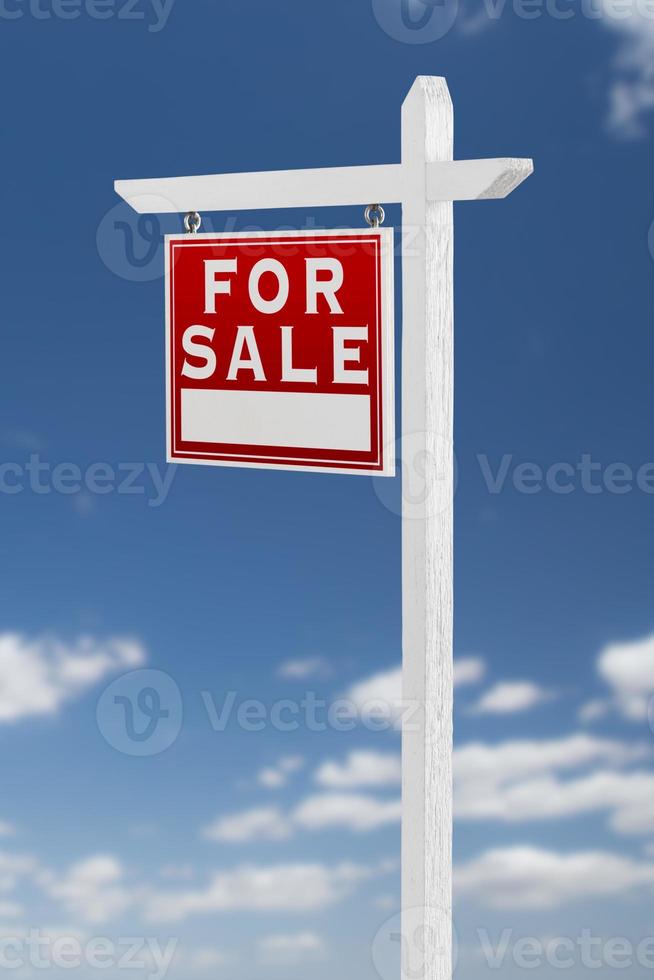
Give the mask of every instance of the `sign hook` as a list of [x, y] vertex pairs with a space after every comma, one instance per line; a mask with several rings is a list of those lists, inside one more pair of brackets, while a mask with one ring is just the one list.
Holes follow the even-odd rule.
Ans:
[[194, 234], [198, 232], [201, 225], [201, 217], [199, 213], [195, 211], [189, 211], [184, 218], [184, 226], [187, 233]]
[[385, 212], [383, 207], [380, 204], [376, 203], [367, 206], [364, 213], [365, 220], [370, 227], [375, 228], [379, 227], [385, 221]]

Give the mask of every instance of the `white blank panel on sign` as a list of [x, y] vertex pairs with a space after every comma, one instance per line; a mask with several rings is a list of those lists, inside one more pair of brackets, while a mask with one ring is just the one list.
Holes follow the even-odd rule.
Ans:
[[368, 395], [257, 391], [182, 389], [182, 439], [195, 442], [262, 445], [266, 446], [355, 451], [370, 451], [370, 399]]

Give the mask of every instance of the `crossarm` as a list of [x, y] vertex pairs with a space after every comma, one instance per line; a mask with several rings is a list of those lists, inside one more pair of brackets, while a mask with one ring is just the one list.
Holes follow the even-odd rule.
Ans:
[[[402, 164], [229, 174], [115, 181], [115, 191], [138, 213], [181, 213], [191, 211], [227, 211], [338, 206], [401, 202], [407, 197]], [[435, 201], [464, 200], [505, 197], [533, 171], [532, 160], [512, 158], [463, 161], [440, 161], [426, 164], [428, 198]]]

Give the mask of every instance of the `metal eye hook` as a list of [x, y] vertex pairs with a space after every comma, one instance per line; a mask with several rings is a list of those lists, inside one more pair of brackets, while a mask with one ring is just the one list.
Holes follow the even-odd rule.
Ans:
[[184, 216], [184, 226], [187, 233], [194, 234], [198, 232], [201, 225], [201, 217], [199, 213], [194, 211], [191, 211]]
[[365, 210], [364, 216], [367, 223], [370, 227], [375, 228], [379, 227], [385, 221], [385, 212], [383, 207], [380, 204], [376, 203], [367, 206]]

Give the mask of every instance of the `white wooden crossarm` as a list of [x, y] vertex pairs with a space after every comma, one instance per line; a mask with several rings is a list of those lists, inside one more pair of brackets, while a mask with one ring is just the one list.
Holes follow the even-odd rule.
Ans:
[[[378, 202], [387, 204], [405, 201], [411, 194], [408, 171], [400, 164], [248, 173], [237, 173], [115, 181], [115, 191], [138, 213], [175, 213], [345, 206]], [[428, 201], [476, 200], [505, 197], [533, 171], [533, 165], [530, 159], [500, 158], [462, 161], [438, 161], [425, 164]]]

